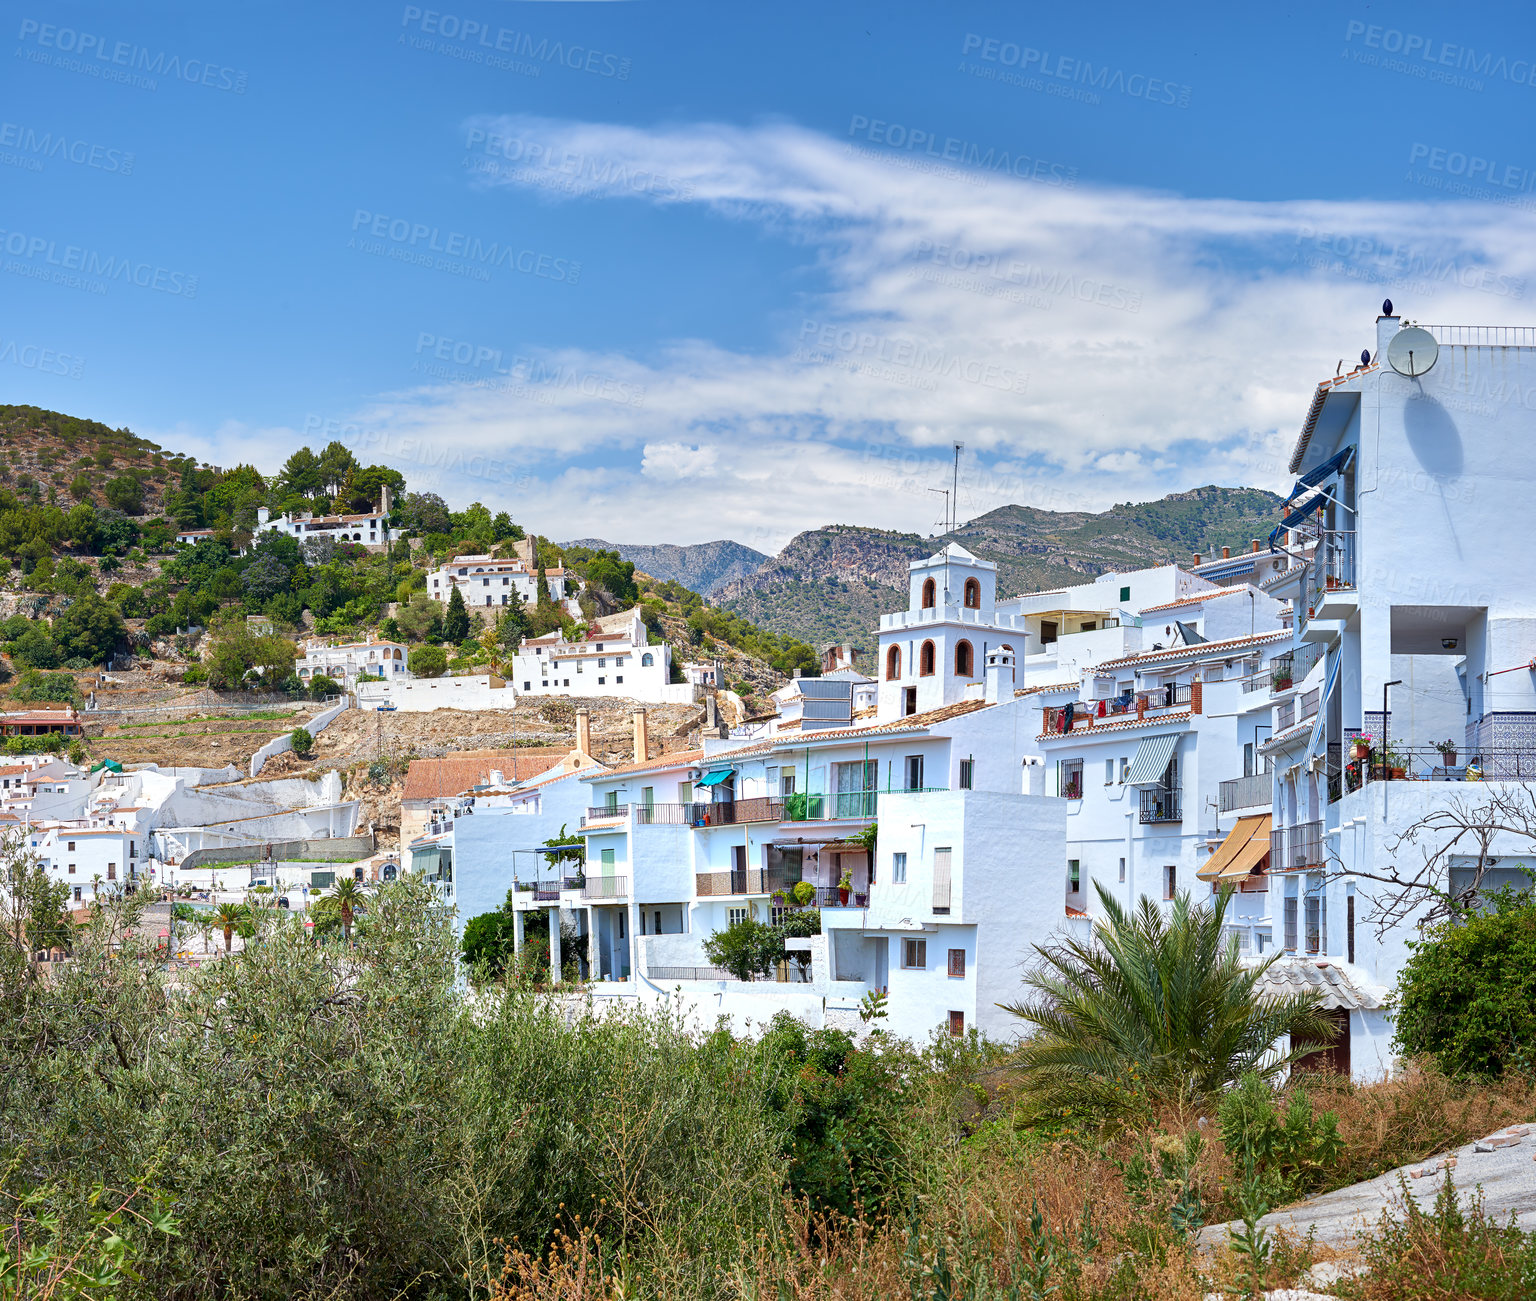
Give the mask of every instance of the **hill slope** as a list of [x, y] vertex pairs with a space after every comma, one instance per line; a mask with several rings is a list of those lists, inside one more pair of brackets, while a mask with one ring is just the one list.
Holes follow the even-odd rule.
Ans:
[[[978, 556], [999, 565], [999, 595], [1012, 595], [1085, 581], [1101, 573], [1190, 560], [1193, 552], [1215, 556], [1224, 544], [1238, 550], [1272, 529], [1280, 499], [1268, 491], [1207, 486], [1151, 502], [1118, 504], [1106, 512], [1056, 512], [1021, 506], [1002, 507], [967, 523], [950, 535]], [[905, 606], [907, 564], [939, 550], [945, 539], [841, 524], [800, 534], [753, 574], [726, 584], [714, 593], [717, 603], [763, 627], [810, 642], [849, 641], [871, 653], [877, 615]]]
[[617, 551], [621, 559], [632, 563], [640, 570], [659, 579], [674, 581], [706, 597], [727, 582], [752, 574], [769, 560], [768, 556], [747, 546], [728, 540], [682, 546], [667, 544], [651, 545], [621, 544], [595, 539], [581, 539], [565, 545]]

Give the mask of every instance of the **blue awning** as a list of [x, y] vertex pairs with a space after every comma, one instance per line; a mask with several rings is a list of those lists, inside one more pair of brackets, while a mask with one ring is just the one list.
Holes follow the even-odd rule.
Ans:
[[1180, 733], [1166, 733], [1145, 738], [1141, 741], [1136, 754], [1128, 770], [1125, 780], [1128, 785], [1153, 785], [1160, 782], [1176, 750]]
[[731, 779], [736, 774], [734, 769], [713, 770], [704, 775], [697, 784], [700, 787], [711, 787], [719, 785]]
[[1355, 447], [1350, 445], [1299, 478], [1288, 499], [1293, 500], [1307, 489], [1317, 487], [1345, 467], [1355, 452]]
[[1284, 517], [1279, 525], [1279, 529], [1291, 529], [1310, 519], [1318, 507], [1326, 503], [1329, 495], [1325, 493], [1317, 493], [1302, 505], [1293, 510]]

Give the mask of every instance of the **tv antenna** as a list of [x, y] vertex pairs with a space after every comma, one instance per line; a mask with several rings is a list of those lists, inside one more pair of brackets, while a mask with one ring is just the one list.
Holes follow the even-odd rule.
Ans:
[[948, 533], [950, 491], [940, 488], [928, 488], [929, 493], [942, 495], [945, 499], [943, 516], [938, 523], [944, 533]]

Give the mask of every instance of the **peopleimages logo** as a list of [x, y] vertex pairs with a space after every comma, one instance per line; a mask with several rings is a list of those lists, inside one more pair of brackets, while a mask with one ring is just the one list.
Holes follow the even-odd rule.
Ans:
[[[40, 61], [100, 75], [99, 68], [121, 68], [133, 73], [148, 73], [237, 94], [246, 93], [247, 73], [206, 59], [188, 58], [162, 51], [153, 51], [128, 41], [113, 41], [98, 35], [44, 23], [34, 19], [22, 19], [18, 39], [36, 44]], [[52, 56], [51, 51], [74, 56], [74, 60], [59, 60]], [[71, 67], [75, 62], [83, 65], [77, 69]]]
[[[558, 65], [589, 74], [620, 80], [628, 80], [631, 68], [630, 59], [578, 44], [571, 44], [506, 27], [495, 27], [483, 21], [415, 6], [405, 6], [401, 26], [416, 30], [424, 37], [438, 37], [462, 47], [470, 47], [470, 53], [501, 55], [532, 60], [535, 64]], [[469, 58], [477, 62], [487, 60]]]
[[0, 251], [23, 262], [6, 265], [4, 270], [104, 293], [106, 282], [118, 281], [176, 296], [191, 298], [196, 296], [199, 277], [130, 258], [108, 255], [73, 245], [60, 245], [54, 240], [17, 231], [0, 231]]
[[131, 153], [48, 131], [42, 131], [20, 124], [7, 121], [0, 123], [0, 147], [15, 150], [39, 160], [64, 161], [126, 176], [132, 173], [135, 156]]
[[951, 137], [941, 138], [932, 132], [855, 114], [850, 121], [848, 136], [937, 161], [955, 163], [982, 171], [997, 172], [1048, 185], [1073, 188], [1077, 179], [1078, 169], [1021, 153]]
[[1503, 55], [1437, 40], [1431, 37], [1366, 23], [1359, 20], [1349, 20], [1346, 30], [1346, 42], [1433, 67], [1536, 86], [1536, 59], [1528, 57], [1511, 60]]
[[1483, 157], [1478, 155], [1416, 141], [1410, 149], [1410, 165], [1421, 163], [1430, 170], [1519, 193], [1526, 193], [1536, 189], [1536, 169]]
[[[453, 231], [444, 232], [438, 227], [357, 209], [351, 226], [355, 236], [349, 243], [368, 253], [395, 251], [395, 260], [409, 261], [443, 270], [473, 269], [484, 274], [484, 269], [498, 267], [571, 285], [579, 281], [581, 262]], [[369, 238], [357, 239], [357, 232]]]
[[968, 32], [962, 41], [962, 53], [975, 55], [985, 62], [1089, 88], [1099, 92], [1120, 94], [1158, 104], [1187, 108], [1190, 102], [1191, 86], [1139, 73], [1130, 73], [1078, 57], [1056, 54], [1029, 46]]

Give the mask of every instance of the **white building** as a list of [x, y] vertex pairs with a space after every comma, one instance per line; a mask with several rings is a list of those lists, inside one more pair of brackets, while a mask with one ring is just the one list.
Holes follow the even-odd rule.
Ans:
[[[427, 574], [427, 592], [433, 599], [446, 604], [454, 588], [459, 588], [466, 608], [482, 610], [509, 605], [514, 595], [530, 606], [537, 601], [538, 567], [528, 560], [520, 558], [497, 558], [487, 554], [460, 555]], [[562, 603], [570, 593], [571, 579], [562, 567], [546, 568], [545, 575], [551, 600]]]
[[525, 638], [513, 661], [509, 677], [518, 696], [608, 696], [650, 703], [692, 703], [695, 689], [691, 683], [671, 683], [671, 647], [665, 643], [651, 644], [639, 608], [596, 619], [581, 640], [568, 640], [560, 629], [539, 638]]
[[307, 684], [315, 677], [328, 677], [350, 689], [357, 685], [359, 678], [380, 679], [386, 683], [411, 678], [407, 665], [408, 649], [402, 644], [385, 640], [331, 645], [316, 643], [305, 644], [302, 661], [297, 668], [298, 677]]
[[272, 516], [267, 506], [259, 507], [257, 513], [257, 533], [273, 530], [302, 542], [317, 538], [327, 538], [333, 541], [356, 543], [372, 550], [385, 550], [390, 542], [388, 491], [387, 487], [383, 491], [385, 500], [380, 509], [363, 513], [317, 516], [310, 512]]

